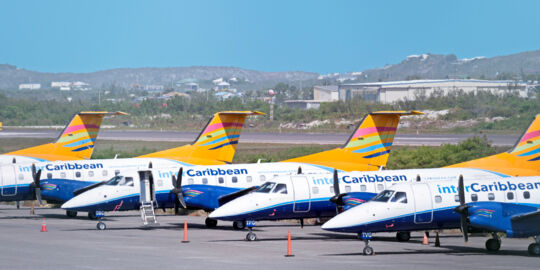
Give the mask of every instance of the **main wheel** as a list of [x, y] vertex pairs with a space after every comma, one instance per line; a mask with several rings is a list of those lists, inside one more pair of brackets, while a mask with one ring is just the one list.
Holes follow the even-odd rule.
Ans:
[[374, 251], [372, 247], [368, 246], [366, 246], [363, 250], [363, 254], [369, 256], [373, 255], [374, 253]]
[[405, 242], [409, 241], [411, 236], [410, 232], [398, 232], [397, 231], [396, 236], [397, 241], [401, 242]]
[[106, 228], [106, 224], [102, 222], [98, 222], [96, 227], [97, 227], [98, 230], [105, 230]]
[[492, 239], [494, 238], [487, 240], [485, 245], [487, 250], [490, 251], [498, 251], [500, 249], [501, 245], [501, 241], [497, 239]]
[[245, 229], [246, 225], [245, 221], [234, 221], [233, 224], [233, 228], [236, 230], [241, 230]]
[[94, 211], [90, 211], [92, 212], [88, 212], [88, 218], [92, 220], [96, 220], [97, 219], [96, 214]]
[[529, 245], [528, 250], [529, 254], [532, 256], [540, 256], [540, 244], [534, 243], [533, 243]]
[[73, 211], [67, 210], [66, 213], [67, 216], [71, 218], [72, 218], [76, 217], [78, 213], [77, 211]]
[[257, 237], [255, 233], [249, 232], [246, 236], [246, 240], [249, 241], [253, 241], [257, 240]]
[[210, 228], [216, 227], [218, 222], [217, 220], [209, 218], [206, 218], [205, 221], [205, 225]]

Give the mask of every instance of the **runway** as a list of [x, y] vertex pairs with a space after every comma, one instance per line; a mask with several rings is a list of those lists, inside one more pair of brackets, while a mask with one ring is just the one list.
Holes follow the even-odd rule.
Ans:
[[[89, 220], [85, 217], [67, 218], [61, 209], [36, 209], [36, 215], [30, 215], [28, 208], [17, 210], [14, 206], [0, 205], [0, 260], [2, 269], [203, 269], [236, 269], [240, 270], [289, 269], [415, 269], [536, 269], [540, 258], [527, 256], [527, 247], [533, 240], [503, 238], [501, 250], [496, 253], [488, 253], [484, 248], [485, 236], [472, 237], [467, 245], [459, 234], [442, 234], [440, 247], [434, 247], [432, 238], [429, 245], [422, 245], [421, 233], [413, 233], [413, 238], [408, 242], [396, 242], [393, 234], [377, 234], [371, 244], [376, 254], [368, 257], [361, 254], [364, 244], [353, 235], [326, 232], [314, 225], [302, 228], [291, 222], [261, 222], [255, 231], [260, 240], [253, 242], [244, 241], [246, 231], [233, 231], [230, 222], [222, 222], [217, 228], [209, 229], [205, 227], [203, 217], [158, 215], [159, 226], [152, 229], [143, 229], [138, 211], [116, 213], [106, 219], [108, 230], [96, 231], [96, 221]], [[291, 232], [293, 257], [284, 257], [287, 251], [287, 231]], [[189, 243], [182, 243], [183, 223], [187, 219]], [[49, 232], [39, 232], [44, 220]]]
[[[244, 130], [240, 139], [240, 143], [272, 143], [295, 144], [343, 144], [351, 134], [343, 133], [274, 133], [252, 132]], [[200, 132], [172, 131], [140, 130], [120, 130], [102, 129], [97, 138], [103, 140], [156, 141], [193, 142]], [[446, 143], [455, 144], [475, 135], [473, 134], [401, 134], [398, 132], [395, 138], [394, 145], [420, 146], [418, 145], [437, 146]], [[49, 129], [12, 129], [8, 128], [0, 132], [0, 138], [55, 138], [60, 135], [61, 130]], [[520, 134], [488, 134], [487, 138], [492, 141], [493, 146], [513, 146]]]

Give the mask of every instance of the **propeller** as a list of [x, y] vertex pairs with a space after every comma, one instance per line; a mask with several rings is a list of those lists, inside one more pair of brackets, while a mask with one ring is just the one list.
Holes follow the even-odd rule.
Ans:
[[344, 202], [343, 201], [343, 196], [347, 195], [346, 193], [342, 194], [340, 192], [339, 182], [338, 173], [336, 169], [334, 169], [333, 179], [334, 195], [334, 196], [330, 198], [330, 201], [335, 204], [336, 204], [336, 209], [337, 213], [339, 213], [343, 211]]
[[454, 212], [459, 213], [461, 216], [461, 221], [460, 219], [462, 234], [463, 232], [464, 241], [468, 243], [468, 214], [469, 216], [468, 210], [469, 206], [465, 203], [465, 190], [464, 186], [463, 175], [459, 175], [458, 191], [459, 201], [460, 205], [455, 208], [454, 207]]
[[178, 214], [179, 210], [179, 206], [182, 205], [183, 208], [186, 208], [186, 204], [184, 198], [182, 188], [182, 180], [183, 168], [182, 166], [179, 170], [178, 174], [178, 178], [174, 175], [172, 175], [172, 183], [174, 188], [169, 193], [173, 193], [177, 196], [175, 196], [174, 213]]
[[43, 204], [42, 203], [41, 193], [40, 184], [40, 179], [42, 170], [40, 169], [36, 171], [36, 167], [35, 164], [32, 164], [32, 175], [33, 181], [30, 185], [30, 186], [34, 191], [34, 196], [38, 201], [39, 205]]
[[302, 174], [302, 169], [300, 165], [298, 168], [297, 174]]

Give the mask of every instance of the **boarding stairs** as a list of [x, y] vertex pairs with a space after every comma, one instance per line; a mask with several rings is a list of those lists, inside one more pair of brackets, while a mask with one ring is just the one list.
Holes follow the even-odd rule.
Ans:
[[145, 226], [152, 225], [160, 225], [157, 222], [155, 213], [154, 208], [155, 201], [150, 201], [152, 202], [143, 202], [140, 207], [141, 217]]

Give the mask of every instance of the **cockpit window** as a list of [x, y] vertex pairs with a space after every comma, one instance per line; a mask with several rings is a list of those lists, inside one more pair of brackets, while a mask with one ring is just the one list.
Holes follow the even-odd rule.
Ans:
[[116, 186], [116, 185], [123, 186], [133, 186], [133, 178], [131, 177], [124, 177], [120, 175], [116, 175], [118, 176], [115, 176], [105, 183], [105, 185]]
[[387, 202], [391, 197], [394, 193], [394, 191], [390, 190], [385, 190], [381, 192], [372, 199], [372, 201], [383, 202]]
[[286, 184], [277, 184], [277, 185], [272, 192], [273, 193], [287, 194], [287, 188]]
[[124, 177], [119, 183], [120, 186], [133, 186], [133, 178], [131, 177]]
[[403, 203], [406, 204], [407, 202], [407, 196], [405, 192], [396, 192], [394, 196], [391, 200], [391, 202]]
[[117, 185], [120, 181], [121, 180], [123, 179], [123, 176], [116, 175], [118, 176], [115, 176], [105, 183], [107, 185], [113, 186]]
[[265, 193], [269, 193], [276, 184], [275, 182], [266, 182], [257, 189], [256, 192]]

